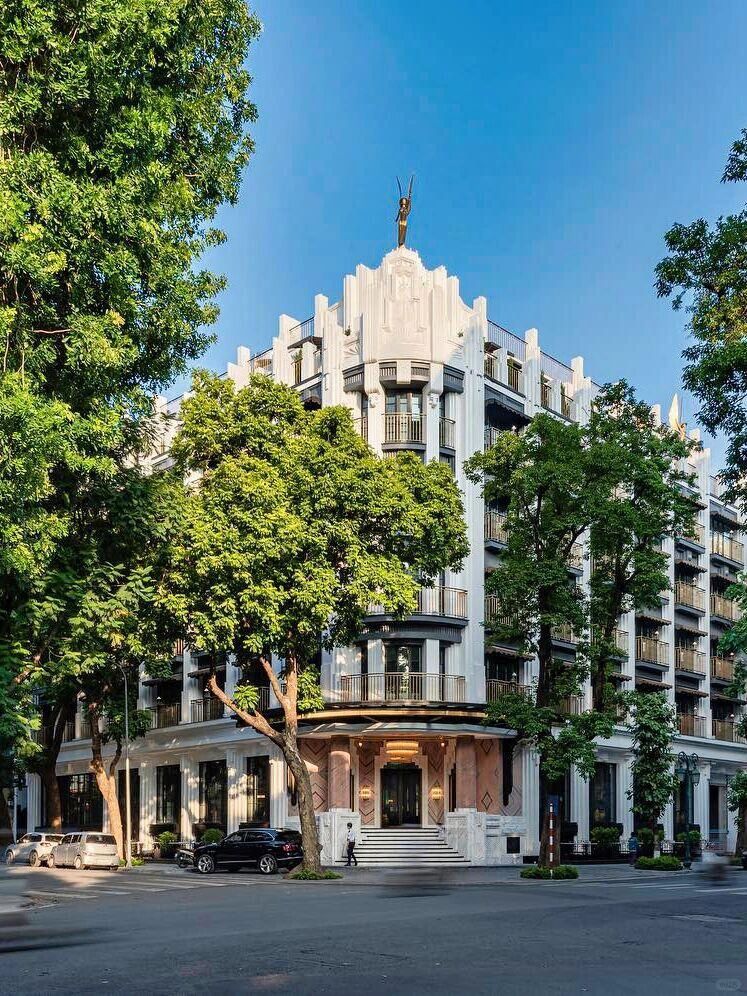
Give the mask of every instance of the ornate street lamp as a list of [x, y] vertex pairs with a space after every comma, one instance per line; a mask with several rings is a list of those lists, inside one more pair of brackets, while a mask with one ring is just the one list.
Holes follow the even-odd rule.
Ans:
[[685, 785], [685, 841], [683, 865], [687, 868], [691, 868], [690, 829], [690, 815], [692, 807], [693, 793], [693, 788], [699, 784], [700, 778], [700, 773], [698, 769], [699, 760], [697, 754], [688, 755], [684, 752], [680, 752], [677, 757], [677, 765], [675, 772]]

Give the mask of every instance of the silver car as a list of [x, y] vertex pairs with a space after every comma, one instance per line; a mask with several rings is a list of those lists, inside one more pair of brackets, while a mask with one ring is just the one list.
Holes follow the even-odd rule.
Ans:
[[113, 835], [97, 832], [80, 832], [65, 835], [49, 857], [49, 867], [73, 867], [77, 869], [94, 868], [109, 868], [115, 871], [119, 866], [119, 858], [115, 839]]
[[48, 864], [52, 851], [62, 840], [62, 834], [35, 832], [24, 834], [15, 844], [8, 846], [5, 852], [5, 860], [8, 865], [16, 862], [27, 863], [33, 867], [40, 865]]

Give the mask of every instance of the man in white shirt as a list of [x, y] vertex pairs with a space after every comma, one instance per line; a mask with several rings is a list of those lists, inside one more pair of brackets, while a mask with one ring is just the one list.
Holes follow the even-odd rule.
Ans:
[[351, 859], [357, 867], [358, 862], [354, 852], [356, 841], [356, 835], [351, 822], [348, 822], [347, 827], [347, 866], [351, 867]]

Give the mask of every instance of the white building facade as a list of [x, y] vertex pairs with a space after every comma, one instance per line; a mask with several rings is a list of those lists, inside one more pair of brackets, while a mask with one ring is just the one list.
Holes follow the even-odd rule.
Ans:
[[[338, 303], [316, 296], [313, 317], [303, 321], [283, 315], [271, 348], [255, 357], [242, 347], [226, 373], [240, 387], [257, 370], [296, 387], [307, 406], [346, 405], [373, 449], [384, 454], [404, 449], [450, 464], [464, 495], [470, 552], [460, 572], [446, 572], [436, 587], [422, 590], [416, 615], [400, 622], [372, 613], [356, 645], [322, 654], [321, 670], [325, 709], [305, 718], [299, 734], [311, 773], [325, 862], [341, 857], [344, 825], [351, 820], [364, 834], [380, 828], [437, 827], [454, 850], [474, 864], [517, 863], [538, 851], [540, 800], [537, 759], [506, 730], [484, 725], [485, 705], [507, 687], [531, 686], [536, 664], [485, 635], [492, 608], [483, 583], [506, 539], [501, 510], [485, 508], [479, 490], [462, 473], [463, 460], [493, 441], [496, 433], [526, 424], [537, 411], [546, 410], [563, 419], [585, 422], [596, 389], [579, 356], [567, 366], [541, 351], [536, 329], [518, 337], [489, 320], [485, 297], [466, 304], [460, 297], [458, 280], [441, 267], [429, 271], [415, 251], [402, 247], [387, 254], [376, 269], [361, 265], [345, 278]], [[736, 616], [736, 607], [723, 593], [744, 564], [741, 528], [736, 511], [721, 500], [707, 449], [691, 457], [697, 484], [691, 495], [699, 519], [694, 535], [668, 542], [671, 589], [655, 608], [620, 618], [618, 681], [626, 687], [661, 688], [677, 708], [680, 733], [674, 749], [698, 754], [700, 775], [688, 820], [705, 834], [733, 847], [735, 829], [726, 804], [728, 780], [747, 763], [747, 745], [736, 731], [742, 703], [726, 696], [734, 661], [718, 655], [717, 641]], [[136, 839], [147, 849], [164, 828], [189, 841], [211, 825], [230, 832], [242, 826], [298, 826], [293, 787], [280, 754], [265, 739], [237, 725], [204, 690], [210, 663], [187, 647], [178, 647], [171, 680], [157, 682], [142, 674], [138, 706], [152, 711], [153, 730], [131, 745]], [[560, 807], [564, 840], [587, 841], [593, 826], [619, 823], [625, 839], [634, 827], [630, 807], [630, 739], [622, 727], [598, 748], [597, 773], [588, 783], [573, 772], [551, 790]], [[70, 826], [107, 822], [88, 769], [90, 747], [82, 706], [60, 752], [59, 768], [66, 821]], [[28, 828], [44, 823], [44, 802], [38, 776], [28, 776]], [[668, 808], [663, 820], [667, 840], [688, 823], [684, 797]], [[581, 544], [568, 568], [582, 586], [588, 582], [589, 564]], [[243, 678], [228, 656], [218, 671], [228, 693]], [[574, 635], [557, 631], [557, 656], [573, 657]], [[151, 468], [167, 467], [171, 423]], [[567, 708], [580, 710], [590, 705], [589, 688]], [[163, 412], [178, 414], [178, 402], [163, 405]]]

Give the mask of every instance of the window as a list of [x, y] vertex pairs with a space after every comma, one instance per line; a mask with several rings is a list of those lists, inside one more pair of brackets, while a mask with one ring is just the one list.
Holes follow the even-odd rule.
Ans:
[[85, 835], [85, 844], [108, 845], [116, 845], [116, 841], [113, 835], [99, 834], [89, 834], [91, 833]]
[[251, 843], [269, 841], [273, 839], [272, 835], [268, 833], [260, 831], [246, 831], [246, 841]]
[[200, 818], [203, 823], [225, 826], [227, 821], [227, 769], [225, 760], [200, 761], [199, 770]]
[[58, 777], [60, 792], [63, 824], [84, 828], [100, 828], [103, 821], [103, 799], [99, 791], [93, 773], [85, 773]]
[[229, 835], [225, 838], [223, 842], [225, 844], [242, 843], [246, 840], [244, 831], [239, 831]]
[[448, 466], [452, 474], [456, 474], [456, 461], [454, 455], [442, 453], [439, 456], [439, 462]]
[[251, 824], [269, 826], [270, 819], [269, 804], [270, 795], [269, 791], [270, 759], [267, 755], [246, 758], [247, 791], [247, 821]]
[[390, 390], [386, 392], [385, 403], [385, 414], [409, 414], [417, 416], [421, 414], [422, 396], [422, 392], [416, 392], [405, 389], [400, 390]]
[[389, 674], [399, 674], [404, 676], [413, 673], [420, 673], [422, 669], [422, 645], [418, 643], [406, 644], [386, 643], [385, 648], [385, 671]]
[[156, 823], [167, 823], [179, 826], [181, 815], [181, 771], [179, 765], [157, 766], [156, 773]]
[[590, 828], [601, 825], [613, 824], [616, 819], [616, 802], [615, 798], [616, 780], [616, 765], [607, 763], [596, 763], [595, 772], [589, 783], [589, 794]]

